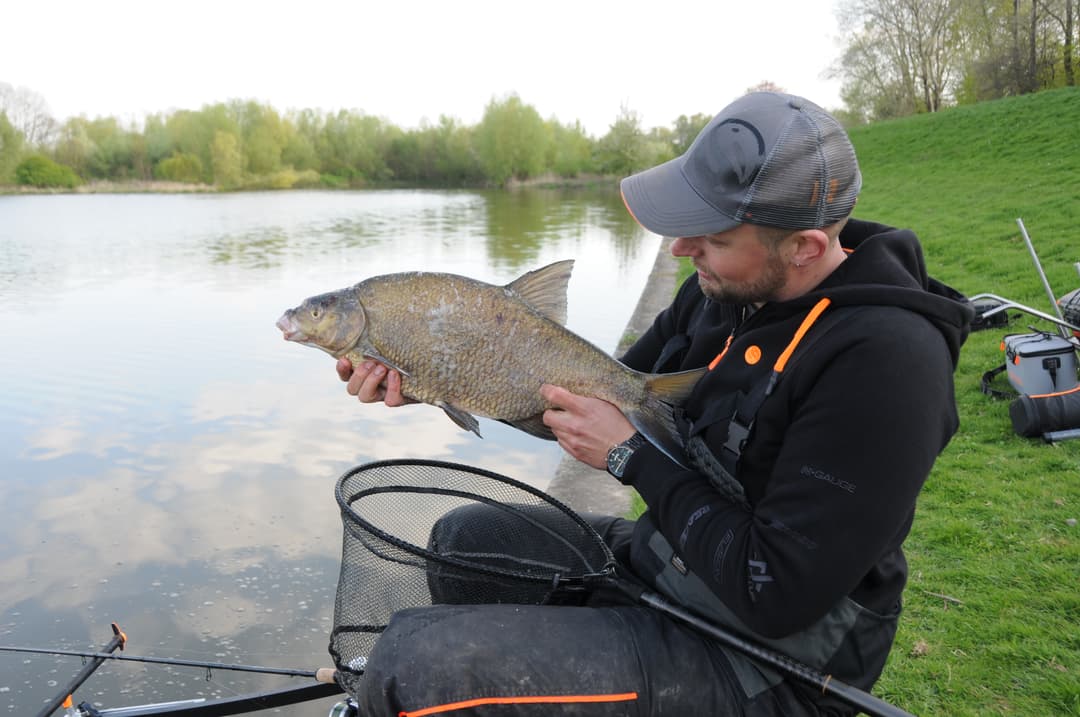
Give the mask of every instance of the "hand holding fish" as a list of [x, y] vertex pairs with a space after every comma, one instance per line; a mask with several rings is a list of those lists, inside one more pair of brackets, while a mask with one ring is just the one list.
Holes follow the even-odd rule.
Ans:
[[417, 402], [401, 395], [401, 376], [399, 372], [374, 361], [363, 361], [355, 369], [349, 359], [342, 357], [337, 362], [336, 369], [340, 379], [347, 382], [347, 391], [350, 395], [357, 396], [361, 402], [367, 403], [384, 402], [386, 406], [395, 407]]
[[545, 384], [540, 389], [541, 397], [554, 407], [544, 412], [543, 421], [552, 431], [562, 448], [577, 460], [598, 469], [605, 469], [608, 451], [634, 434], [636, 430], [618, 407], [605, 400], [575, 394], [561, 387]]

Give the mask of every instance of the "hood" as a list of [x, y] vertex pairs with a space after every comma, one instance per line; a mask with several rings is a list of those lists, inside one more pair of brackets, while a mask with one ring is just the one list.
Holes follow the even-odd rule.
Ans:
[[787, 303], [802, 310], [804, 304], [812, 304], [827, 295], [835, 306], [856, 305], [884, 305], [904, 308], [924, 316], [943, 334], [949, 347], [954, 368], [958, 363], [960, 349], [967, 337], [974, 312], [967, 300], [961, 293], [928, 275], [921, 246], [913, 232], [853, 219], [848, 222], [840, 236], [841, 245], [850, 252], [848, 258], [813, 291]]

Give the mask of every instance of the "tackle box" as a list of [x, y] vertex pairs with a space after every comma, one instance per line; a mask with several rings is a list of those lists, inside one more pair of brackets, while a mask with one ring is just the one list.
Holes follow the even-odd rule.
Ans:
[[1068, 340], [1050, 333], [1038, 332], [1025, 334], [1009, 334], [1003, 338], [1001, 346], [1006, 355], [1007, 377], [1012, 387], [1022, 395], [1039, 395], [1066, 391], [1077, 386], [1077, 362], [1076, 347]]

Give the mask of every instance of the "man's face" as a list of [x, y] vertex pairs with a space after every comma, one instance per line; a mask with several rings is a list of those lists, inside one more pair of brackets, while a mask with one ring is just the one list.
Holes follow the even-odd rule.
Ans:
[[787, 264], [775, 248], [762, 242], [759, 236], [759, 229], [752, 225], [744, 224], [726, 232], [701, 236], [676, 238], [671, 247], [672, 255], [690, 257], [698, 273], [699, 284], [704, 294], [713, 300], [743, 304], [759, 304], [777, 299], [780, 292], [787, 282]]

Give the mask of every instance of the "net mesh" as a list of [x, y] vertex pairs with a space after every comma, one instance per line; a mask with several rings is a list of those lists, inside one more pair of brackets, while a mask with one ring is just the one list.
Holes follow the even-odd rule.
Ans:
[[336, 495], [343, 521], [342, 556], [330, 648], [343, 687], [355, 693], [373, 644], [397, 610], [439, 604], [492, 603], [545, 604], [579, 601], [590, 581], [613, 573], [614, 560], [605, 543], [589, 524], [555, 499], [528, 485], [481, 469], [444, 462], [399, 460], [368, 464], [351, 469], [338, 480]]
[[[1075, 326], [1080, 326], [1080, 287], [1062, 296], [1058, 301], [1062, 316], [1066, 321]], [[1080, 337], [1080, 332], [1073, 331], [1075, 336]]]

